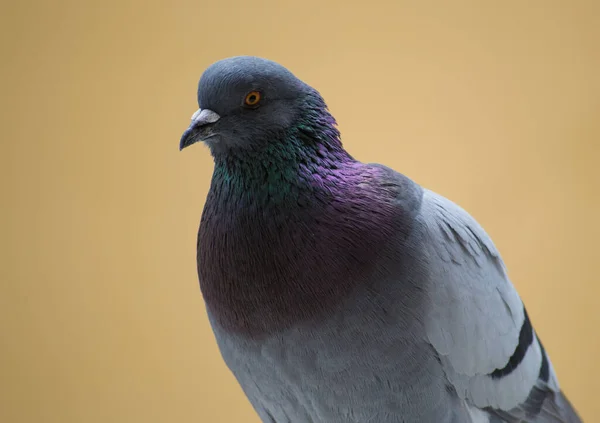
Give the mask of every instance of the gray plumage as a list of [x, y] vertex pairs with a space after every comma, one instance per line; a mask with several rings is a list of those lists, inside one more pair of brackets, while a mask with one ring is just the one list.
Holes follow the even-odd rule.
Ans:
[[[222, 356], [264, 423], [395, 423], [399, 422], [466, 423], [530, 422], [543, 423], [577, 423], [579, 418], [561, 391], [554, 370], [493, 243], [481, 226], [461, 207], [383, 165], [359, 163], [343, 149], [333, 119], [316, 91], [273, 62], [251, 57], [239, 57], [217, 62], [206, 71], [199, 85], [199, 106], [211, 120], [199, 122], [197, 115], [181, 141], [182, 149], [204, 136], [215, 159], [215, 170], [198, 237], [198, 270], [208, 313]], [[261, 95], [260, 107], [244, 107], [243, 97], [258, 91]]]

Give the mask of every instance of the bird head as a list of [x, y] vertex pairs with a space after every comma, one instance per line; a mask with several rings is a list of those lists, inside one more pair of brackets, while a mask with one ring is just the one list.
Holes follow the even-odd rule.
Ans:
[[214, 151], [227, 151], [231, 149], [256, 149], [281, 136], [303, 112], [307, 96], [313, 96], [318, 93], [293, 75], [289, 70], [270, 60], [248, 56], [239, 56], [221, 60], [208, 67], [201, 76], [198, 86], [198, 98], [199, 110], [193, 114], [191, 124], [181, 137], [180, 150], [199, 141], [203, 141]]

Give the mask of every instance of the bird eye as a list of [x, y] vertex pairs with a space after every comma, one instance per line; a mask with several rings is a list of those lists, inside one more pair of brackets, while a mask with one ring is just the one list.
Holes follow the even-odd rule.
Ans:
[[261, 99], [261, 95], [260, 92], [256, 91], [252, 91], [246, 95], [244, 102], [245, 105], [251, 107], [257, 107]]

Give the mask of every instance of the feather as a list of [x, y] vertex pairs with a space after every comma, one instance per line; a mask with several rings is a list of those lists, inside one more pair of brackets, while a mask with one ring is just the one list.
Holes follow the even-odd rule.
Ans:
[[504, 263], [490, 238], [479, 224], [462, 208], [432, 191], [425, 190], [421, 210], [421, 218], [427, 230], [427, 250], [429, 254], [430, 285], [428, 291], [432, 309], [426, 324], [427, 337], [439, 355], [447, 378], [462, 399], [479, 408], [487, 410], [500, 421], [517, 422], [571, 423], [580, 421], [567, 399], [561, 392], [553, 369], [544, 349], [534, 331], [526, 311], [506, 272]]

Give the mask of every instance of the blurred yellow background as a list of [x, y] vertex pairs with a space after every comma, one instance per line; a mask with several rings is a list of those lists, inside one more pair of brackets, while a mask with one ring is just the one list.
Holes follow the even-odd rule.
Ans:
[[252, 54], [279, 61], [322, 93], [339, 122], [346, 148], [360, 160], [382, 162], [460, 204], [478, 219], [496, 241], [568, 395], [586, 420], [595, 422], [600, 412], [599, 278], [600, 246], [600, 2], [591, 1], [419, 2], [397, 1], [183, 1], [173, 2], [113, 1], [34, 1], [1, 5], [1, 171], [0, 423], [259, 422], [221, 359], [206, 318], [195, 269], [196, 233], [212, 170], [210, 152], [200, 145], [179, 153], [179, 138], [196, 108], [196, 83], [202, 71], [212, 62], [231, 55]]

